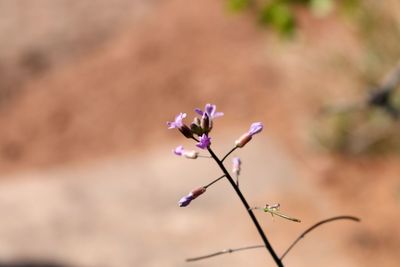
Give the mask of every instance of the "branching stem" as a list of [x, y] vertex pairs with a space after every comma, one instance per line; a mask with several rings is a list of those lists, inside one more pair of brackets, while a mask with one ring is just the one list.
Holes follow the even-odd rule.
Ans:
[[[350, 220], [358, 222], [360, 221], [360, 219], [356, 217], [350, 216], [338, 216], [330, 218], [318, 222], [305, 230], [288, 248], [282, 255], [280, 258], [281, 261], [296, 244], [310, 232], [323, 224], [338, 220]], [[218, 252], [213, 253], [202, 256], [190, 258], [186, 259], [188, 262], [201, 260], [221, 255], [229, 253], [260, 248], [265, 248], [265, 245], [252, 245], [254, 246], [249, 246], [232, 249], [225, 249]]]
[[356, 217], [352, 216], [337, 216], [335, 217], [329, 218], [318, 222], [313, 225], [305, 230], [298, 238], [294, 240], [294, 241], [287, 249], [282, 255], [280, 258], [282, 260], [291, 250], [296, 244], [310, 232], [320, 226], [326, 223], [328, 223], [337, 220], [350, 220], [358, 222], [360, 221], [360, 219]]
[[230, 150], [222, 159], [221, 162], [224, 162], [225, 159], [239, 147], [236, 146]]
[[211, 182], [205, 186], [203, 187], [206, 188], [207, 188], [218, 181], [226, 176], [225, 174], [216, 179]]
[[250, 246], [242, 247], [234, 249], [225, 249], [215, 253], [209, 254], [202, 256], [190, 258], [186, 259], [187, 262], [189, 262], [201, 260], [217, 256], [229, 253], [232, 253], [244, 250], [247, 250], [259, 248], [265, 248], [265, 245], [256, 245], [254, 246]]
[[[211, 155], [225, 175], [228, 180], [238, 196], [249, 215], [255, 226], [260, 236], [264, 243], [267, 250], [268, 250], [272, 257], [278, 267], [283, 267], [283, 265], [281, 259], [279, 258], [269, 242], [265, 234], [253, 212], [250, 208], [250, 206], [233, 179], [223, 164], [222, 160], [219, 159], [215, 154], [209, 146], [208, 148], [207, 148]], [[234, 147], [224, 158], [224, 159], [231, 153], [236, 149]]]

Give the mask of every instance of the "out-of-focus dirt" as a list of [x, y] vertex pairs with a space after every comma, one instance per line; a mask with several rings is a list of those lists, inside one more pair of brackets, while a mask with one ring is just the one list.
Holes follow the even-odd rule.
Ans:
[[[316, 112], [322, 103], [353, 99], [360, 84], [354, 71], [362, 55], [362, 48], [355, 30], [335, 16], [317, 20], [300, 11], [299, 16], [303, 31], [295, 42], [283, 42], [272, 34], [258, 28], [248, 15], [229, 15], [221, 3], [209, 0], [190, 3], [183, 1], [149, 1], [144, 10], [141, 3], [120, 0], [119, 11], [107, 13], [108, 5], [75, 7], [84, 13], [73, 19], [71, 33], [77, 34], [78, 53], [70, 52], [68, 37], [38, 33], [20, 40], [23, 45], [8, 45], [5, 49], [9, 51], [0, 69], [6, 83], [0, 85], [0, 92], [14, 92], [1, 95], [0, 124], [0, 169], [5, 179], [1, 213], [14, 212], [3, 224], [5, 238], [1, 246], [0, 255], [5, 258], [53, 255], [62, 260], [84, 266], [179, 266], [183, 248], [189, 254], [221, 248], [247, 238], [250, 244], [257, 238], [253, 232], [241, 232], [249, 227], [247, 219], [235, 213], [226, 212], [228, 205], [216, 195], [203, 198], [207, 206], [199, 213], [172, 209], [169, 201], [197, 183], [189, 167], [172, 166], [158, 154], [179, 143], [179, 134], [165, 130], [165, 122], [181, 111], [187, 112], [208, 102], [215, 103], [227, 115], [216, 122], [214, 131], [221, 146], [220, 150], [229, 148], [224, 134], [242, 133], [251, 121], [263, 121], [266, 127], [265, 132], [277, 147], [265, 154], [262, 147], [253, 151], [258, 156], [251, 159], [254, 177], [261, 172], [277, 175], [270, 182], [276, 184], [287, 176], [291, 182], [280, 185], [265, 198], [260, 190], [270, 185], [255, 183], [250, 191], [259, 202], [276, 199], [310, 223], [330, 215], [348, 213], [362, 216], [362, 226], [349, 225], [340, 229], [343, 233], [320, 230], [308, 244], [300, 244], [298, 254], [305, 256], [288, 259], [288, 266], [397, 266], [400, 230], [396, 220], [400, 206], [399, 158], [392, 156], [373, 158], [347, 158], [333, 157], [317, 150], [312, 144], [311, 131]], [[109, 33], [93, 42], [84, 42], [93, 28], [84, 23], [88, 11], [97, 8], [110, 15], [110, 21], [120, 21], [113, 27], [92, 22]], [[276, 220], [270, 232], [280, 251], [305, 225], [283, 227]], [[30, 42], [50, 60], [34, 56], [32, 71], [40, 70], [40, 75], [33, 75], [22, 67], [13, 65]], [[241, 256], [226, 256], [212, 263], [220, 266], [228, 261], [239, 266], [251, 261], [264, 263], [265, 255], [244, 252]], [[66, 164], [83, 164], [108, 157], [109, 175], [102, 175], [103, 164], [64, 171], [66, 167], [48, 172], [46, 168]], [[279, 171], [256, 169], [265, 159], [272, 160], [277, 153], [283, 153], [276, 164], [282, 164]], [[82, 201], [94, 204], [79, 211], [75, 193], [68, 193], [70, 184], [83, 194]], [[126, 169], [117, 163], [121, 154], [128, 154], [133, 166]], [[192, 234], [193, 229], [211, 232], [213, 247], [207, 241], [207, 235]], [[45, 29], [57, 12], [48, 11], [49, 19], [41, 24], [45, 33], [52, 32]], [[231, 220], [238, 224], [234, 229], [221, 229], [218, 225], [231, 224]], [[24, 17], [33, 23], [39, 11], [32, 11], [35, 15]], [[33, 245], [23, 239], [35, 234]], [[59, 41], [58, 46], [50, 46], [50, 40]], [[50, 4], [43, 2], [43, 10], [49, 10]], [[65, 250], [55, 248], [58, 240]], [[22, 170], [26, 171], [25, 175], [11, 174]], [[59, 13], [68, 10], [53, 6]], [[26, 10], [19, 1], [18, 10]], [[41, 195], [36, 209], [33, 203]], [[286, 174], [284, 169], [291, 169], [294, 173]], [[180, 168], [179, 175], [171, 171]]]

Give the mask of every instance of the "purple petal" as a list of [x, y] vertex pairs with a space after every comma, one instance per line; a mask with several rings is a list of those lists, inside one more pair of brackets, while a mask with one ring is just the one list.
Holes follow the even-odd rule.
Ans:
[[263, 127], [262, 123], [260, 122], [256, 122], [251, 125], [248, 133], [252, 136], [255, 134], [256, 134], [262, 131]]
[[202, 116], [204, 113], [201, 109], [197, 108], [195, 110], [196, 113]]
[[167, 122], [168, 129], [172, 129], [177, 127], [176, 126], [175, 122]]
[[183, 121], [182, 123], [183, 119], [188, 115], [185, 113], [181, 113], [177, 115], [175, 119], [175, 123], [177, 124], [179, 128], [182, 127], [183, 123]]
[[213, 116], [213, 118], [217, 118], [222, 116], [225, 114], [222, 112], [216, 112]]
[[183, 146], [181, 145], [177, 147], [173, 150], [173, 152], [174, 154], [179, 156], [183, 156], [182, 155], [184, 151]]
[[211, 138], [209, 137], [205, 134], [203, 134], [200, 138], [199, 142], [196, 146], [202, 149], [206, 149], [207, 147], [211, 145]]
[[183, 127], [183, 123], [182, 120], [188, 115], [185, 113], [182, 113], [178, 114], [175, 118], [174, 122], [167, 122], [168, 127], [169, 125], [168, 129], [180, 128]]
[[232, 160], [234, 166], [239, 166], [240, 169], [241, 161], [239, 157], [238, 157], [234, 157]]
[[210, 116], [208, 117], [213, 118], [213, 116], [216, 110], [216, 105], [208, 104], [207, 103], [205, 107], [205, 112]]
[[241, 161], [239, 157], [236, 157], [232, 159], [233, 164], [232, 168], [232, 172], [237, 175], [239, 175], [241, 170]]
[[193, 199], [192, 195], [190, 194], [186, 196], [185, 196], [180, 199], [178, 203], [180, 207], [184, 207], [188, 206]]

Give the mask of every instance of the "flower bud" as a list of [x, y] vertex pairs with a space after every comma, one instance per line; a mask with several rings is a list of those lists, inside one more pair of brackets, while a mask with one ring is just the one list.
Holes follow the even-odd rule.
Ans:
[[232, 159], [233, 164], [232, 168], [232, 172], [237, 176], [241, 175], [240, 174], [241, 168], [241, 161], [239, 157], [236, 157]]
[[208, 133], [211, 129], [210, 128], [210, 120], [208, 115], [206, 114], [208, 113], [204, 113], [201, 120], [201, 128], [203, 129], [204, 133]]
[[193, 133], [198, 134], [196, 135], [201, 136], [203, 134], [203, 130], [200, 125], [201, 123], [200, 119], [197, 117], [195, 117], [194, 121], [191, 123], [190, 128], [192, 132]]
[[201, 195], [202, 194], [206, 191], [206, 188], [204, 187], [200, 187], [191, 191], [190, 196], [191, 194], [193, 199], [194, 199]]
[[240, 138], [235, 141], [236, 148], [237, 147], [241, 148], [243, 147], [252, 139], [252, 135], [248, 134], [250, 133], [247, 133], [243, 134]]
[[187, 195], [181, 198], [178, 203], [180, 207], [184, 207], [188, 206], [191, 202], [193, 200], [202, 194], [206, 191], [206, 188], [204, 187], [200, 187], [193, 190]]
[[186, 196], [185, 196], [180, 199], [178, 203], [180, 207], [184, 207], [188, 206], [193, 199], [192, 195], [190, 194]]
[[182, 127], [179, 128], [179, 131], [187, 138], [192, 138], [193, 136], [193, 134], [191, 130], [187, 125], [183, 124]]
[[197, 117], [195, 117], [193, 121], [193, 123], [200, 127], [201, 123], [200, 119]]

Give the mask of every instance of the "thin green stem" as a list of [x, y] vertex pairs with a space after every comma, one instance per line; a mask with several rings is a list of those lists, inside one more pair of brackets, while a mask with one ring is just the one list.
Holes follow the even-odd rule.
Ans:
[[[229, 173], [226, 169], [222, 162], [216, 155], [209, 146], [208, 148], [207, 148], [211, 155], [225, 175], [228, 180], [238, 196], [249, 215], [249, 216], [253, 222], [260, 236], [264, 243], [267, 250], [268, 250], [272, 257], [278, 267], [282, 267], [284, 266], [280, 258], [279, 258], [269, 242], [265, 234], [258, 221], [242, 193]], [[231, 152], [224, 157], [225, 159]], [[234, 149], [230, 150], [233, 152]]]

